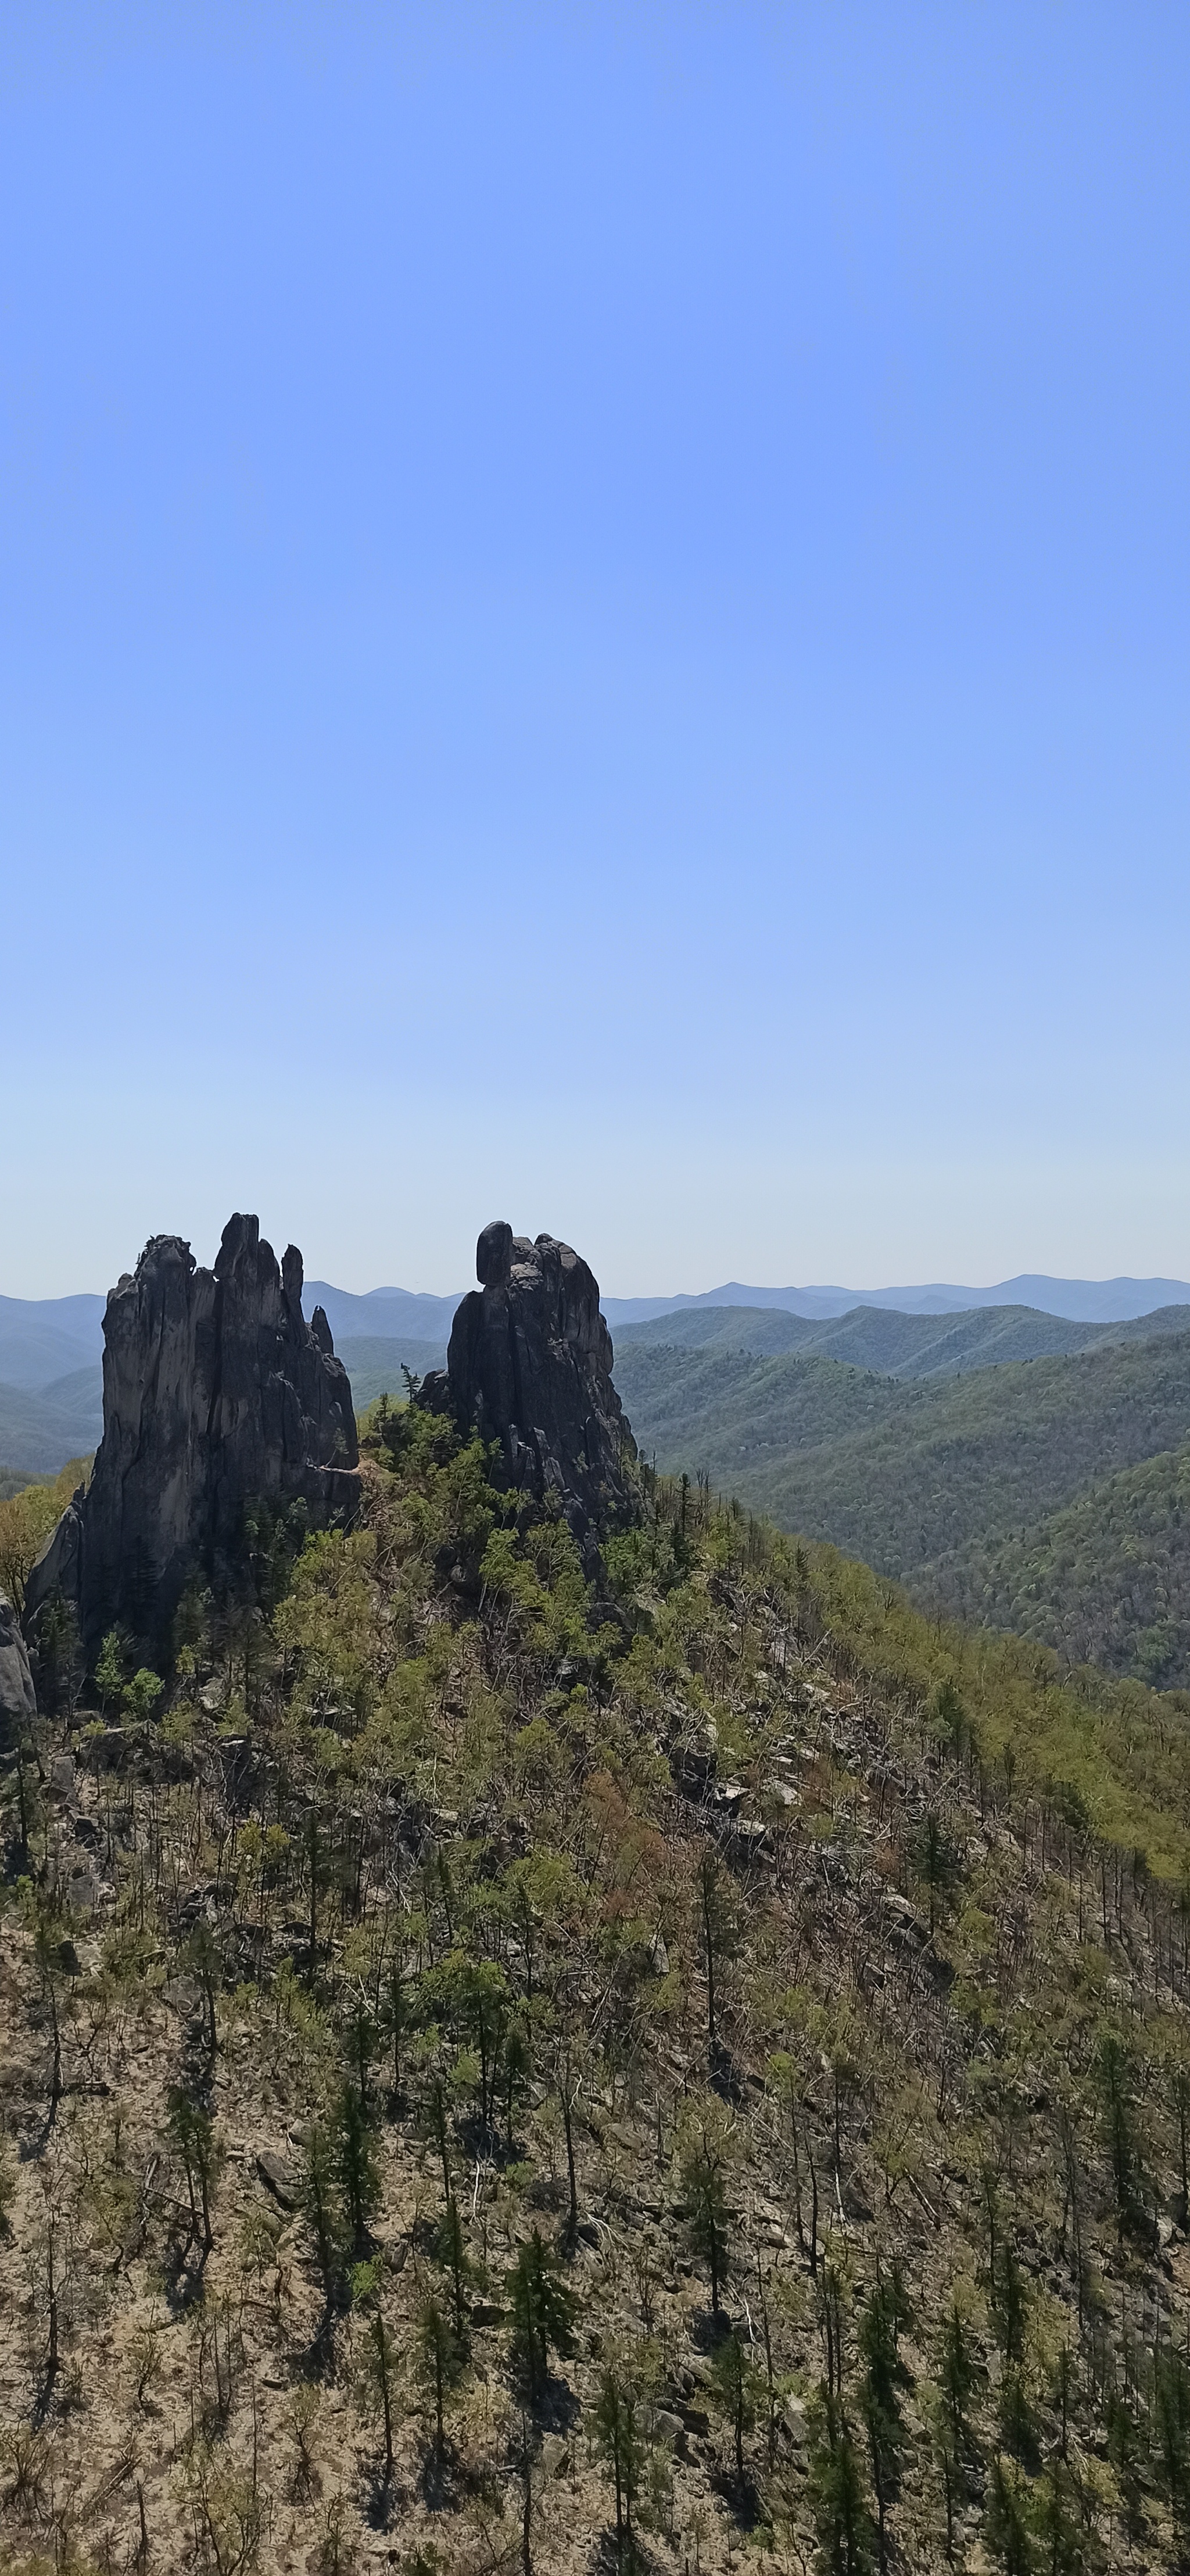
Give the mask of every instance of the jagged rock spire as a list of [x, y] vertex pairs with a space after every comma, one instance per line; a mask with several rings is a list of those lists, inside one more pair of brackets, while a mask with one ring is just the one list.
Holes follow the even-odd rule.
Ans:
[[476, 1265], [481, 1288], [464, 1298], [455, 1313], [445, 1373], [437, 1373], [423, 1385], [422, 1400], [499, 1444], [506, 1480], [543, 1498], [553, 1491], [578, 1534], [633, 1516], [638, 1505], [630, 1468], [637, 1450], [612, 1379], [613, 1351], [593, 1272], [571, 1247], [543, 1233], [534, 1242], [516, 1237], [505, 1221], [493, 1221], [478, 1237]]
[[259, 1498], [281, 1508], [302, 1499], [314, 1527], [353, 1513], [358, 1499], [358, 1454], [350, 1385], [320, 1308], [309, 1326], [302, 1313], [303, 1258], [291, 1245], [280, 1267], [254, 1216], [237, 1214], [227, 1224], [213, 1270], [197, 1266], [189, 1244], [172, 1235], [151, 1238], [136, 1267], [109, 1295], [104, 1321], [104, 1429], [90, 1484], [76, 1495], [30, 1575], [24, 1621], [30, 1637], [47, 1600], [58, 1593], [74, 1606], [88, 1660], [111, 1625], [122, 1622], [144, 1646], [160, 1651], [183, 1587], [195, 1573], [217, 1583], [226, 1576], [241, 1540], [245, 1506]]

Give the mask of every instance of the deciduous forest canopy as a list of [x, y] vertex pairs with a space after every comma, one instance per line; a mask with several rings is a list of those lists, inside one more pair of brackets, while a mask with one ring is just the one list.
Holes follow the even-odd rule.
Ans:
[[[1183, 1541], [1180, 1500], [1184, 1445], [1190, 1434], [1190, 1333], [1132, 1325], [1087, 1348], [962, 1371], [936, 1367], [926, 1376], [882, 1372], [809, 1351], [759, 1356], [747, 1319], [738, 1317], [732, 1341], [666, 1343], [668, 1319], [620, 1337], [616, 1374], [645, 1451], [664, 1469], [701, 1470], [788, 1530], [830, 1540], [906, 1586], [921, 1604], [1035, 1637], [1077, 1664], [1088, 1660], [1168, 1687], [1190, 1682], [1190, 1559]], [[881, 1318], [882, 1327], [919, 1319]]]

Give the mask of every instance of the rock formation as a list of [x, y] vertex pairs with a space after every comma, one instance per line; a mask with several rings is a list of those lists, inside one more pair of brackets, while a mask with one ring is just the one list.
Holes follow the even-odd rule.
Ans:
[[499, 1220], [485, 1227], [478, 1239], [476, 1260], [481, 1289], [463, 1298], [455, 1314], [445, 1371], [424, 1381], [420, 1400], [501, 1447], [505, 1479], [541, 1499], [555, 1493], [577, 1534], [634, 1516], [637, 1505], [629, 1467], [637, 1451], [612, 1380], [612, 1341], [599, 1307], [599, 1287], [589, 1267], [570, 1247], [543, 1233], [532, 1243]]
[[0, 1594], [0, 1756], [4, 1755], [15, 1742], [23, 1725], [36, 1715], [36, 1702], [26, 1647], [15, 1610], [5, 1595]]
[[176, 1237], [156, 1236], [109, 1297], [104, 1320], [103, 1434], [89, 1485], [77, 1493], [28, 1578], [24, 1630], [32, 1639], [44, 1604], [58, 1593], [76, 1609], [84, 1654], [91, 1662], [106, 1631], [120, 1622], [146, 1651], [163, 1652], [180, 1594], [195, 1574], [221, 1588], [233, 1577], [246, 1506], [260, 1500], [279, 1510], [302, 1501], [313, 1527], [353, 1515], [358, 1499], [357, 1444], [350, 1386], [321, 1308], [308, 1326], [302, 1313], [303, 1259], [291, 1245], [280, 1267], [254, 1216], [232, 1216], [212, 1271], [196, 1265], [190, 1246]]

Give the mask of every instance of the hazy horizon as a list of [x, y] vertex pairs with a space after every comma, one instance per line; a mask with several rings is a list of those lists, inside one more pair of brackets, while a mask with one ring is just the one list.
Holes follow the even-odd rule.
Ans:
[[[668, 1291], [644, 1288], [615, 1289], [600, 1280], [604, 1304], [651, 1306], [688, 1305], [708, 1301], [729, 1302], [732, 1289], [746, 1300], [795, 1296], [843, 1298], [889, 1303], [896, 1298], [954, 1294], [984, 1300], [1004, 1291], [1034, 1289], [1188, 1291], [1190, 1282], [1167, 1274], [1122, 1273], [1096, 1280], [1031, 1271], [1013, 1273], [988, 1282], [925, 1280], [870, 1285], [825, 1281], [783, 1282], [746, 1282], [734, 1276], [697, 1288], [674, 1288]], [[321, 1286], [354, 1300], [423, 1297], [437, 1304], [462, 1297], [475, 1282], [473, 1277], [447, 1289], [428, 1288], [412, 1279], [386, 1281], [362, 1287], [314, 1271], [305, 1262], [306, 1305]], [[104, 1289], [74, 1287], [32, 1298], [6, 1287], [0, 1289], [0, 1304], [59, 1305], [81, 1298], [104, 1300], [115, 1280]], [[211, 1265], [218, 1245], [205, 1249], [194, 1246], [196, 1260]], [[273, 1247], [279, 1258], [285, 1243], [278, 1237]]]

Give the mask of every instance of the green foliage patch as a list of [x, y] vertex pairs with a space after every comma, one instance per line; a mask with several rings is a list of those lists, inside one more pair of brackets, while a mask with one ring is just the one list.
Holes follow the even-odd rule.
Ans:
[[911, 1383], [866, 1373], [833, 1360], [630, 1345], [617, 1359], [617, 1380], [643, 1450], [665, 1469], [696, 1468], [788, 1529], [830, 1541], [911, 1589], [921, 1601], [1036, 1636], [1074, 1656], [1169, 1685], [1190, 1680], [1182, 1613], [1190, 1566], [1183, 1567], [1179, 1453], [1190, 1435], [1190, 1335], [1174, 1335]]

